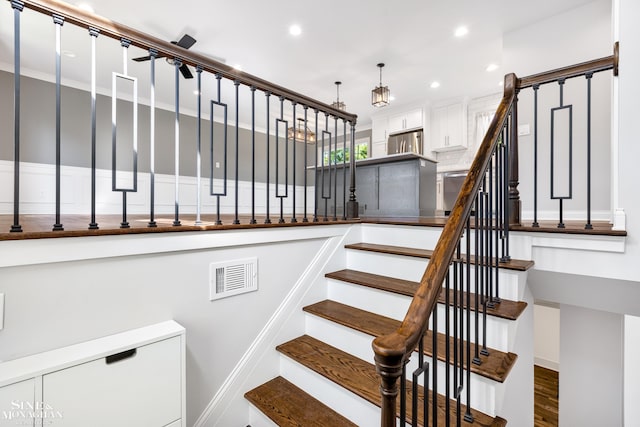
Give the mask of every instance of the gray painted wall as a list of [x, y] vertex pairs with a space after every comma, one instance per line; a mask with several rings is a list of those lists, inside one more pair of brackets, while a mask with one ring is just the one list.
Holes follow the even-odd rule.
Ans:
[[[21, 77], [21, 161], [48, 164], [55, 164], [55, 84], [27, 77]], [[62, 86], [62, 116], [61, 120], [62, 164], [70, 166], [90, 167], [91, 152], [90, 127], [91, 120], [90, 93], [79, 89]], [[156, 173], [174, 174], [174, 129], [175, 113], [156, 108]], [[0, 70], [0, 160], [13, 160], [13, 74]], [[111, 97], [97, 95], [97, 167], [101, 169], [111, 169]], [[196, 176], [196, 117], [180, 114], [180, 175]], [[149, 127], [150, 108], [145, 105], [139, 105], [138, 135], [139, 171], [148, 173], [150, 161], [150, 131]], [[238, 133], [239, 139], [239, 180], [251, 181], [251, 130], [240, 128]], [[266, 182], [266, 133], [256, 131], [256, 182]], [[210, 177], [209, 147], [210, 121], [202, 119], [202, 177]], [[235, 174], [235, 126], [228, 126], [228, 172], [231, 179]], [[297, 143], [296, 161], [299, 180], [302, 175], [302, 167], [304, 163], [304, 152], [302, 143]], [[222, 164], [215, 174], [218, 179], [224, 166], [222, 143], [217, 143], [213, 157]], [[216, 141], [223, 141], [223, 127], [221, 123], [216, 123], [214, 129]], [[119, 113], [118, 126], [131, 130], [132, 118], [122, 115], [125, 120], [121, 122]], [[308, 164], [313, 164], [314, 145], [308, 144]], [[121, 162], [117, 169], [130, 170], [130, 162]], [[273, 163], [275, 158], [274, 140], [272, 138], [270, 156]], [[276, 175], [273, 165], [270, 171], [272, 183]], [[121, 101], [118, 108], [125, 107], [126, 102]], [[290, 145], [290, 163], [293, 159], [292, 149]]]

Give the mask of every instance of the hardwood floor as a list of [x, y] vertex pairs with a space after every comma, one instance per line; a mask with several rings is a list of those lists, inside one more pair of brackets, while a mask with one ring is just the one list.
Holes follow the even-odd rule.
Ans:
[[535, 365], [534, 368], [534, 427], [547, 427], [558, 426], [558, 410], [559, 388], [559, 377], [558, 372]]

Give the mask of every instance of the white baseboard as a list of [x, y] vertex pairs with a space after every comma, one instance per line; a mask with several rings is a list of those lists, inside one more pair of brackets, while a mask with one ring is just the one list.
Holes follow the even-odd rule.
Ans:
[[534, 361], [535, 365], [537, 365], [554, 371], [559, 372], [560, 368], [560, 366], [559, 362], [551, 361], [544, 359], [545, 358], [534, 357]]

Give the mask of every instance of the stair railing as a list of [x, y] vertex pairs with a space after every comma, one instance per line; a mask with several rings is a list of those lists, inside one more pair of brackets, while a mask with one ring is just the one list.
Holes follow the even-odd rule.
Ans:
[[[356, 116], [304, 95], [267, 81], [200, 54], [117, 23], [58, 0], [9, 0], [4, 5], [13, 9], [13, 44], [14, 77], [13, 196], [13, 232], [23, 231], [20, 221], [21, 167], [21, 146], [28, 141], [20, 133], [25, 108], [21, 93], [21, 57], [31, 52], [32, 45], [20, 43], [30, 29], [22, 16], [26, 13], [38, 13], [51, 17], [51, 24], [55, 29], [55, 40], [42, 39], [37, 42], [49, 46], [56, 63], [55, 72], [55, 159], [49, 160], [55, 167], [55, 222], [52, 231], [64, 231], [61, 215], [64, 188], [61, 184], [62, 154], [71, 149], [61, 132], [61, 118], [67, 113], [62, 109], [64, 93], [61, 83], [66, 61], [62, 50], [66, 24], [86, 29], [86, 46], [90, 46], [90, 73], [86, 77], [91, 90], [87, 94], [86, 108], [91, 111], [91, 121], [76, 124], [80, 129], [90, 129], [91, 158], [84, 159], [90, 166], [91, 195], [89, 229], [99, 229], [96, 217], [101, 204], [96, 200], [113, 197], [108, 194], [97, 194], [102, 186], [96, 174], [98, 164], [111, 164], [112, 192], [122, 199], [122, 228], [129, 228], [127, 195], [138, 192], [138, 164], [149, 164], [148, 227], [156, 227], [156, 152], [171, 158], [162, 164], [173, 164], [174, 202], [164, 202], [165, 209], [173, 213], [173, 226], [181, 226], [181, 210], [187, 205], [197, 208], [195, 225], [201, 225], [201, 195], [207, 190], [201, 187], [201, 167], [209, 163], [208, 201], [215, 206], [215, 224], [221, 224], [221, 206], [234, 217], [233, 224], [240, 224], [240, 213], [249, 218], [244, 221], [255, 225], [257, 207], [266, 211], [265, 223], [272, 223], [272, 211], [279, 210], [276, 222], [285, 223], [285, 213], [289, 222], [327, 220], [329, 213], [311, 205], [315, 198], [307, 196], [319, 171], [332, 177], [334, 184], [339, 173], [337, 159], [330, 165], [318, 162], [318, 147], [337, 150], [338, 139], [354, 154]], [[346, 178], [347, 164], [342, 160], [343, 186], [317, 189], [325, 199], [340, 200], [346, 205], [341, 218], [333, 211], [333, 220], [358, 217], [355, 176], [355, 156], [349, 156], [349, 182]], [[172, 149], [158, 150], [156, 88], [171, 87], [175, 96], [163, 105], [173, 104], [172, 119], [173, 129], [161, 137], [172, 139]], [[96, 70], [112, 72], [111, 98], [113, 118], [103, 126], [97, 114]], [[195, 159], [197, 185], [195, 201], [181, 194], [181, 156], [186, 152]], [[140, 123], [150, 130], [149, 151], [138, 152], [138, 98], [149, 100], [149, 122]], [[105, 38], [122, 52], [122, 62], [108, 65], [101, 50], [106, 43], [95, 43], [98, 38]], [[180, 106], [197, 112], [193, 139], [180, 138], [186, 117], [180, 113]], [[127, 112], [132, 109], [133, 135], [125, 135], [117, 125], [122, 113], [116, 107], [128, 101]], [[111, 156], [107, 162], [97, 141], [101, 138], [100, 130], [111, 125]], [[160, 58], [165, 58], [173, 68], [170, 79], [156, 82], [165, 74], [155, 72]], [[135, 68], [130, 53], [133, 47], [143, 49], [135, 54], [149, 55], [145, 68]], [[249, 149], [240, 149], [239, 123], [249, 123], [250, 137], [243, 136], [242, 144], [249, 144]], [[193, 102], [185, 106], [180, 103], [180, 93], [194, 92]], [[196, 71], [195, 83], [186, 84], [181, 75], [193, 75], [189, 69]], [[256, 152], [265, 148], [264, 164], [258, 165]], [[266, 132], [257, 132], [256, 121], [264, 118]], [[210, 110], [210, 117], [203, 116], [203, 101]], [[241, 178], [251, 185], [238, 187]], [[300, 192], [304, 201], [295, 199]]]
[[[610, 70], [618, 74], [618, 43], [611, 56], [518, 79], [515, 74], [505, 75], [504, 94], [488, 130], [480, 146], [405, 317], [399, 329], [388, 335], [378, 337], [372, 342], [377, 370], [381, 378], [381, 427], [394, 427], [398, 416], [402, 427], [408, 422], [412, 425], [460, 425], [474, 421], [474, 415], [470, 379], [472, 364], [481, 364], [490, 351], [487, 345], [487, 310], [500, 303], [499, 290], [499, 263], [510, 261], [509, 228], [521, 224], [521, 205], [519, 189], [518, 94], [521, 89], [534, 88], [534, 137], [537, 145], [537, 90], [541, 85], [556, 82], [560, 89], [560, 107], [551, 109], [551, 114], [566, 107], [562, 102], [563, 86], [566, 80], [582, 76], [587, 80], [587, 214], [586, 229], [591, 228], [591, 79], [595, 73]], [[419, 356], [410, 381], [407, 377], [407, 367], [416, 348]], [[444, 361], [444, 384], [439, 392], [437, 359]], [[427, 338], [432, 340], [431, 363], [424, 360], [424, 345]], [[438, 350], [438, 325], [444, 321], [444, 349]], [[560, 218], [558, 226], [563, 227], [562, 197], [558, 197]], [[438, 302], [444, 303], [445, 309], [438, 314]], [[534, 172], [537, 170], [537, 149], [534, 156]], [[536, 203], [538, 191], [534, 191], [534, 207]], [[538, 224], [534, 208], [534, 228]], [[537, 185], [537, 171], [534, 180], [534, 189]]]
[[[514, 125], [517, 112], [515, 101], [517, 78], [513, 73], [505, 77], [504, 95], [463, 184], [458, 197], [400, 328], [392, 334], [376, 338], [373, 343], [377, 370], [381, 377], [382, 410], [381, 426], [388, 427], [396, 425], [396, 416], [400, 415], [401, 427], [410, 419], [412, 425], [436, 425], [444, 420], [448, 426], [454, 420], [460, 425], [463, 421], [472, 422], [474, 418], [469, 385], [470, 379], [470, 363], [482, 364], [482, 355], [488, 354], [486, 343], [486, 312], [493, 304], [499, 304], [498, 262], [509, 258], [507, 241], [509, 212], [508, 195], [510, 142], [517, 129]], [[432, 360], [430, 364], [423, 360], [423, 347], [431, 317]], [[413, 381], [406, 380], [407, 365], [415, 348], [418, 348], [418, 367], [413, 373]], [[438, 354], [445, 364], [445, 383], [439, 391], [437, 364]], [[445, 336], [444, 349], [438, 349], [438, 325], [444, 321]], [[438, 315], [435, 311], [439, 300], [451, 308]], [[401, 400], [398, 413], [396, 400], [399, 395]], [[407, 407], [406, 399], [411, 399], [411, 408]], [[456, 400], [454, 406], [449, 405], [450, 399]], [[440, 391], [444, 397], [437, 398]], [[465, 306], [474, 310], [463, 310]]]

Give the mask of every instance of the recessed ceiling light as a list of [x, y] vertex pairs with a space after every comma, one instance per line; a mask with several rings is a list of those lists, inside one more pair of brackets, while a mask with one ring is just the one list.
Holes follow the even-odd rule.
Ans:
[[486, 67], [486, 71], [488, 72], [492, 72], [498, 69], [499, 68], [497, 64], [491, 63]]
[[501, 80], [498, 84], [499, 86], [503, 86], [504, 84], [503, 80], [502, 82]]
[[79, 9], [83, 10], [83, 11], [91, 13], [95, 13], [94, 9], [90, 4], [86, 3], [78, 3], [77, 5]]
[[440, 87], [440, 83], [437, 81], [433, 81], [430, 85], [431, 88], [434, 89], [438, 88]]
[[300, 26], [296, 24], [289, 26], [289, 33], [294, 36], [299, 36], [302, 32], [302, 30]]
[[390, 95], [390, 96], [389, 100], [391, 101], [395, 101], [395, 99], [396, 99], [394, 95]]
[[198, 95], [201, 93], [197, 90], [195, 90], [194, 89], [193, 94], [197, 96]]
[[468, 34], [469, 31], [467, 27], [465, 26], [460, 26], [455, 29], [454, 34], [457, 37], [462, 37]]

